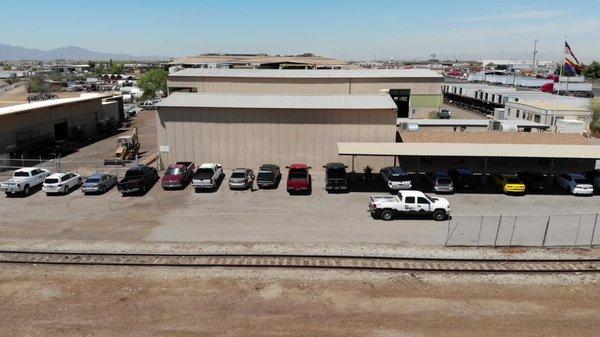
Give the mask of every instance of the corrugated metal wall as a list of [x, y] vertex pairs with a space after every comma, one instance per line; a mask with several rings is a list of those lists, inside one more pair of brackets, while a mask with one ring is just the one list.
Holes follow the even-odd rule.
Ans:
[[[396, 130], [395, 121], [396, 116], [394, 110], [287, 110], [265, 109], [219, 109], [197, 108], [159, 108], [157, 116], [157, 125], [158, 145], [168, 145], [171, 151], [162, 154], [162, 160], [166, 164], [176, 161], [191, 160], [197, 163], [208, 162], [219, 162], [227, 168], [246, 167], [255, 168], [264, 163], [271, 163], [283, 166], [297, 162], [310, 164], [315, 170], [321, 170], [321, 166], [329, 162], [345, 162], [350, 166], [351, 158], [337, 156], [337, 142], [394, 142]], [[394, 163], [392, 158], [356, 158], [355, 167], [359, 171], [368, 164], [377, 168]]]

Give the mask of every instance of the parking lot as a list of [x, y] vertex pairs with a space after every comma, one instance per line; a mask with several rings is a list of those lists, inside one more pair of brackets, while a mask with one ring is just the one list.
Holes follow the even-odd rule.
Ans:
[[[443, 245], [448, 232], [448, 223], [422, 219], [400, 219], [389, 222], [372, 219], [367, 210], [370, 194], [387, 193], [378, 185], [347, 194], [327, 194], [324, 188], [324, 174], [313, 173], [313, 191], [311, 195], [288, 195], [284, 182], [275, 190], [230, 191], [226, 181], [214, 192], [195, 193], [189, 185], [184, 190], [164, 191], [158, 183], [144, 196], [122, 197], [115, 187], [103, 195], [84, 196], [78, 189], [65, 196], [47, 196], [39, 190], [29, 197], [1, 197], [0, 202], [0, 236], [5, 239], [35, 239], [151, 241], [221, 242], [377, 243]], [[491, 185], [488, 190], [483, 189], [481, 193], [456, 194], [444, 196], [450, 200], [454, 219], [464, 216], [501, 215], [589, 214], [598, 211], [600, 197], [576, 197], [562, 193], [542, 195], [508, 196], [498, 193]]]

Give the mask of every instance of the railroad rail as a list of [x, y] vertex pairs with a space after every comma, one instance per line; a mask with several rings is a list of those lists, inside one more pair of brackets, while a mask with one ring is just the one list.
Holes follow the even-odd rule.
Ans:
[[245, 267], [343, 269], [395, 271], [453, 272], [470, 273], [567, 273], [578, 272], [595, 273], [600, 272], [600, 259], [546, 259], [542, 260], [522, 259], [462, 259], [365, 256], [305, 255], [235, 254], [152, 254], [130, 253], [85, 253], [63, 252], [5, 251], [0, 251], [0, 263], [25, 264], [120, 266], [177, 267]]

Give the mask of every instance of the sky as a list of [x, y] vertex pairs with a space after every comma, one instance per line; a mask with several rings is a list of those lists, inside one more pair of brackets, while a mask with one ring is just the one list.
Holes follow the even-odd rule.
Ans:
[[348, 60], [395, 59], [428, 59], [433, 52], [440, 58], [459, 58], [530, 59], [534, 40], [538, 40], [539, 59], [555, 60], [561, 57], [564, 35], [582, 61], [600, 60], [600, 0], [561, 0], [495, 1], [361, 0], [295, 0], [246, 0], [121, 0], [83, 1], [61, 0], [2, 0], [0, 26], [0, 43], [30, 48], [51, 49], [71, 45], [102, 52], [126, 53], [137, 56], [155, 55], [176, 57], [210, 52], [243, 53], [295, 54], [306, 52]]

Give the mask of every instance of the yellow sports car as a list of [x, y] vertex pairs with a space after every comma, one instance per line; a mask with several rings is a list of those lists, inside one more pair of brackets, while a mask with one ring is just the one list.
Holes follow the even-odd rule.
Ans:
[[508, 194], [511, 193], [525, 193], [526, 188], [524, 183], [515, 175], [511, 174], [494, 174], [493, 179], [494, 183], [500, 187], [504, 193]]

